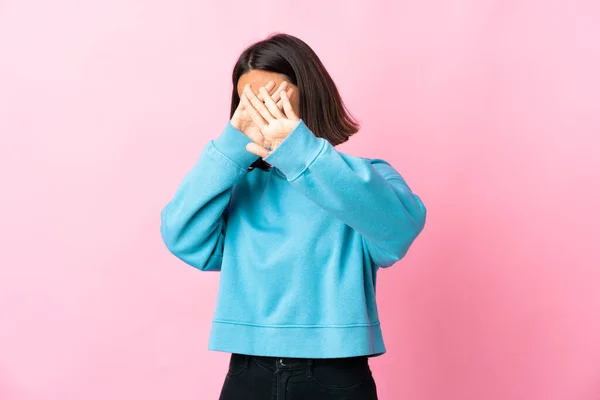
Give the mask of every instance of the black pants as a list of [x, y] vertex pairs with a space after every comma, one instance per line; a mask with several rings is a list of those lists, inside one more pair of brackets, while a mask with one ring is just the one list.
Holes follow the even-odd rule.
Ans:
[[375, 382], [366, 356], [343, 358], [314, 359], [306, 358], [281, 358], [261, 356], [253, 356], [233, 353], [230, 359], [229, 368], [224, 381], [219, 400], [359, 400], [377, 400], [377, 394]]

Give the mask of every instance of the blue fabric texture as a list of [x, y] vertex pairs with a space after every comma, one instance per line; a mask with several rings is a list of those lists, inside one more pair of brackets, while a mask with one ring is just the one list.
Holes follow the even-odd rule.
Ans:
[[251, 140], [229, 123], [218, 138], [207, 143], [195, 165], [182, 180], [172, 199], [161, 212], [161, 235], [169, 251], [186, 263], [202, 271], [220, 271], [218, 295], [208, 346], [210, 350], [263, 356], [325, 358], [381, 355], [386, 352], [376, 304], [376, 276], [379, 268], [387, 268], [403, 258], [425, 224], [426, 210], [420, 198], [412, 192], [401, 175], [387, 161], [351, 156], [338, 151], [325, 139], [316, 137], [301, 120], [298, 125], [272, 153], [263, 159], [274, 167], [267, 171], [248, 168], [258, 157], [244, 149]]

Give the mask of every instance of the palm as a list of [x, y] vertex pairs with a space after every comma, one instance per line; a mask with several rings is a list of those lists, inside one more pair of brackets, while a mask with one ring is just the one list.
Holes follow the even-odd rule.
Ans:
[[292, 93], [292, 87], [287, 91], [281, 91], [280, 96], [280, 102], [276, 102], [269, 94], [265, 87], [259, 88], [259, 94], [260, 98], [252, 91], [251, 86], [246, 84], [240, 97], [240, 104], [242, 108], [253, 121], [254, 126], [258, 128], [261, 137], [257, 139], [252, 138], [254, 143], [250, 143], [246, 146], [247, 150], [264, 158], [277, 148], [283, 141], [295, 128], [300, 123], [300, 119], [293, 108], [289, 97]]
[[259, 128], [253, 121], [251, 117], [247, 111], [240, 107], [237, 108], [231, 120], [231, 124], [247, 136], [254, 141], [259, 142], [264, 139], [262, 134]]
[[264, 140], [264, 138], [258, 126], [256, 126], [253, 122], [249, 121], [251, 122], [248, 124], [243, 132], [249, 137], [252, 139], [253, 138], [257, 138], [260, 140]]
[[[231, 124], [251, 139], [253, 143], [247, 144], [247, 150], [262, 157], [269, 155], [268, 148], [273, 151], [294, 128], [300, 121], [289, 100], [292, 93], [292, 88], [287, 89], [287, 81], [282, 82], [276, 92], [271, 94], [273, 80], [266, 86], [260, 87], [258, 96], [253, 92], [250, 85], [246, 84], [240, 98], [240, 102], [231, 119]], [[259, 112], [256, 107], [261, 108]]]
[[[270, 144], [265, 142], [265, 138], [260, 128], [256, 123], [252, 115], [243, 104], [241, 100], [231, 119], [231, 124], [251, 139], [252, 141], [260, 144], [266, 148]], [[277, 107], [283, 110], [283, 104], [280, 100], [280, 92], [286, 90], [287, 86], [287, 82], [283, 81], [275, 91], [274, 83], [275, 82], [270, 82], [267, 86], [267, 90], [262, 94], [277, 103]]]

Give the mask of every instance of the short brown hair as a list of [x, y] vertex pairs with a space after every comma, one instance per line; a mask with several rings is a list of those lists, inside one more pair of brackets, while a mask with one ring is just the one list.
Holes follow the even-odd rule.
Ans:
[[334, 82], [317, 55], [304, 41], [288, 34], [279, 33], [271, 35], [266, 39], [255, 43], [244, 50], [235, 65], [232, 76], [233, 88], [231, 107], [231, 118], [237, 108], [240, 100], [237, 90], [238, 81], [243, 74], [253, 70], [263, 70], [282, 74], [292, 83], [297, 86], [300, 93], [300, 117], [311, 131], [318, 137], [324, 138], [334, 146], [347, 141], [349, 137], [360, 130], [360, 125], [347, 109], [344, 104]]

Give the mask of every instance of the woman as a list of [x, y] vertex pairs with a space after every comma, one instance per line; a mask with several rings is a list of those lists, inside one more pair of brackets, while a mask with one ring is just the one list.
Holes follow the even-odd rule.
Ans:
[[375, 297], [377, 269], [389, 267], [404, 256], [425, 224], [425, 208], [419, 197], [413, 194], [399, 173], [387, 161], [347, 155], [333, 148], [358, 131], [358, 125], [345, 108], [334, 83], [317, 56], [304, 41], [289, 35], [276, 34], [251, 46], [242, 53], [234, 69], [231, 118], [219, 137], [205, 145], [196, 164], [182, 181], [173, 198], [162, 212], [161, 234], [168, 249], [183, 261], [201, 270], [221, 272], [217, 303], [209, 339], [209, 349], [231, 353], [229, 366], [219, 399], [376, 399], [378, 395], [367, 359], [385, 353]]

